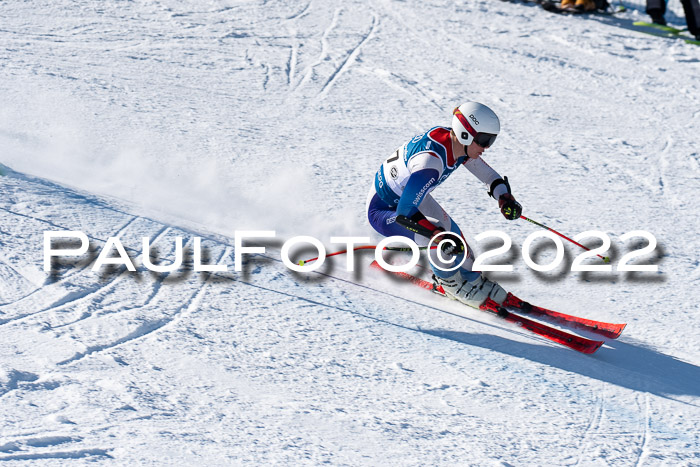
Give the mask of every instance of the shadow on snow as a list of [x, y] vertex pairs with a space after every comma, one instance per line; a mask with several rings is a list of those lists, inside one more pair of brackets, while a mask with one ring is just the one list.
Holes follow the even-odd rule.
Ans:
[[700, 397], [700, 367], [654, 350], [641, 343], [623, 341], [606, 341], [605, 346], [592, 356], [577, 355], [570, 349], [519, 342], [492, 335], [422, 329], [428, 334], [526, 359], [622, 387], [673, 399], [673, 396], [685, 396]]

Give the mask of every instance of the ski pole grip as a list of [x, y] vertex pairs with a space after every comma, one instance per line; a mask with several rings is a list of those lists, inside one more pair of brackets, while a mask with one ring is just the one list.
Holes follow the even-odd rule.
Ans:
[[398, 215], [396, 218], [396, 222], [400, 225], [413, 232], [431, 239], [438, 230], [432, 230], [425, 227], [414, 221], [406, 216], [402, 215]]

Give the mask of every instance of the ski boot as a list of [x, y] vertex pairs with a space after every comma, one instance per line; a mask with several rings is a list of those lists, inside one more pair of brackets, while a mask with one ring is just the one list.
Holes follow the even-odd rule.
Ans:
[[441, 285], [446, 295], [467, 305], [478, 309], [489, 297], [500, 305], [507, 297], [507, 293], [501, 286], [494, 282], [489, 280], [481, 274], [471, 282], [463, 278], [459, 270], [452, 276], [445, 278], [433, 277], [437, 284]]
[[651, 17], [652, 23], [660, 25], [665, 26], [667, 25], [667, 21], [665, 20], [664, 13], [661, 9], [650, 9], [652, 10], [647, 10], [647, 14]]

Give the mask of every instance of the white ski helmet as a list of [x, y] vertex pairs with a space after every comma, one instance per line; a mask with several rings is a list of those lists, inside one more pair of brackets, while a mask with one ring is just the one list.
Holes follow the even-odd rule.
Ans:
[[475, 138], [478, 145], [487, 148], [491, 146], [495, 140], [500, 130], [500, 123], [496, 114], [487, 106], [477, 102], [466, 102], [453, 110], [452, 129], [462, 145], [468, 146]]

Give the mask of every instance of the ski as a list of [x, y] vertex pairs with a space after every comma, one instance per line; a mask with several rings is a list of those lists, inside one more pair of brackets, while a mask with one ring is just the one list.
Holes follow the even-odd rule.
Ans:
[[672, 27], [667, 25], [663, 25], [655, 23], [651, 23], [642, 21], [638, 21], [633, 23], [634, 26], [651, 28], [669, 33], [675, 35], [677, 35], [687, 31], [687, 29], [680, 29]]
[[[576, 329], [594, 333], [610, 339], [617, 339], [628, 324], [624, 323], [611, 323], [595, 320], [588, 319], [555, 311], [528, 303], [509, 292], [503, 305], [504, 307], [513, 309], [522, 313], [535, 315], [553, 323]], [[398, 273], [392, 273], [403, 278], [419, 286], [433, 291], [439, 294], [444, 295], [442, 288], [433, 283], [424, 280], [407, 273]], [[371, 266], [382, 269], [375, 261]]]
[[[509, 322], [513, 323], [529, 331], [577, 351], [586, 354], [592, 354], [598, 350], [604, 343], [604, 341], [593, 340], [563, 331], [514, 313], [499, 305], [491, 299], [487, 299], [485, 303], [480, 306], [480, 310], [493, 313]], [[392, 274], [408, 281], [415, 285], [443, 296], [447, 296], [441, 286], [404, 272], [398, 272], [388, 271], [383, 268], [374, 260], [370, 266]]]
[[700, 45], [700, 40], [694, 39], [693, 37], [686, 35], [687, 29], [678, 29], [673, 27], [652, 23], [638, 21], [633, 23], [634, 29], [636, 31], [658, 37], [670, 39], [680, 39], [689, 44]]
[[578, 317], [536, 306], [524, 301], [509, 292], [507, 297], [503, 304], [507, 308], [512, 308], [527, 314], [531, 314], [543, 317], [550, 321], [554, 322], [561, 325], [598, 334], [611, 339], [617, 339], [625, 328], [627, 323], [610, 323]]
[[597, 341], [566, 332], [516, 314], [499, 305], [488, 297], [485, 303], [480, 306], [481, 310], [491, 312], [508, 321], [524, 328], [536, 334], [563, 345], [579, 352], [586, 354], [594, 354], [604, 343], [604, 341]]

